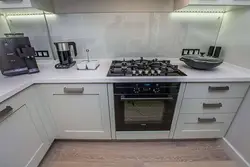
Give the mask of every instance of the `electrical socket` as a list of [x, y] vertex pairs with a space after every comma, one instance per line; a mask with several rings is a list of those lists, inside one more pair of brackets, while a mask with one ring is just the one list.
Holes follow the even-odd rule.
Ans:
[[36, 51], [36, 53], [35, 57], [49, 57], [49, 52], [44, 50], [38, 50], [40, 51]]
[[200, 54], [200, 49], [183, 49], [182, 52], [182, 57], [183, 55], [187, 55], [198, 54], [196, 55]]

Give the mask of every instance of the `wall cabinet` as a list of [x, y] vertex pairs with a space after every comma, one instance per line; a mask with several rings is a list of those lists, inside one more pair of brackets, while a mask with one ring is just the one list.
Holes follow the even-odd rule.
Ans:
[[0, 104], [0, 132], [1, 136], [0, 141], [0, 166], [7, 167], [35, 167], [39, 164], [46, 152], [49, 147], [47, 136], [40, 119], [35, 110], [34, 106], [31, 105], [27, 99], [29, 99], [27, 90], [25, 91]]
[[34, 8], [46, 11], [53, 12], [53, 6], [51, 0], [20, 0], [1, 0], [0, 3], [0, 9], [25, 9]]
[[111, 139], [109, 112], [108, 102], [107, 85], [105, 84], [51, 84], [49, 85], [42, 85], [43, 92], [45, 92], [45, 96], [48, 101], [51, 111], [57, 127], [57, 138], [64, 139]]
[[5, 1], [0, 1], [0, 8], [27, 8], [32, 7], [31, 2], [30, 0], [3, 0]]

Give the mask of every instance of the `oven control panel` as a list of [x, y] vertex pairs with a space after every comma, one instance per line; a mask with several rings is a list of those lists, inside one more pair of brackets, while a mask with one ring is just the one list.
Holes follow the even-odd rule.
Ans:
[[180, 83], [116, 83], [118, 84], [114, 84], [114, 93], [117, 94], [159, 94], [174, 93], [178, 93], [179, 91]]

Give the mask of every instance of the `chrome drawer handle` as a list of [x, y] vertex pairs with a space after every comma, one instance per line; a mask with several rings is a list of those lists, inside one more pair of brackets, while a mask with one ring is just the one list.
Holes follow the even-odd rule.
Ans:
[[144, 101], [149, 100], [173, 100], [173, 97], [158, 97], [144, 98], [129, 98], [121, 97], [121, 101], [135, 101], [146, 100]]
[[84, 87], [80, 88], [70, 88], [64, 87], [64, 93], [75, 94], [82, 94], [84, 91]]
[[222, 103], [203, 103], [203, 108], [221, 108], [222, 107]]
[[213, 86], [209, 86], [208, 89], [209, 92], [218, 91], [228, 91], [229, 90], [229, 86], [219, 86], [215, 87]]
[[2, 117], [10, 113], [13, 109], [11, 106], [6, 106], [6, 108], [0, 111], [0, 117]]
[[212, 123], [216, 122], [216, 118], [214, 117], [212, 118], [198, 118], [198, 123]]

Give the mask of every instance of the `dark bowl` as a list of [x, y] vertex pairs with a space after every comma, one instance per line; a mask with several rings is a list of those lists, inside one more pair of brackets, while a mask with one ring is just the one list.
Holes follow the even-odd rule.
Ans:
[[182, 57], [179, 59], [189, 66], [195, 69], [204, 70], [209, 70], [214, 68], [218, 66], [223, 63], [223, 60], [222, 59], [214, 58], [206, 58], [208, 59], [200, 57], [194, 58], [188, 58]]

